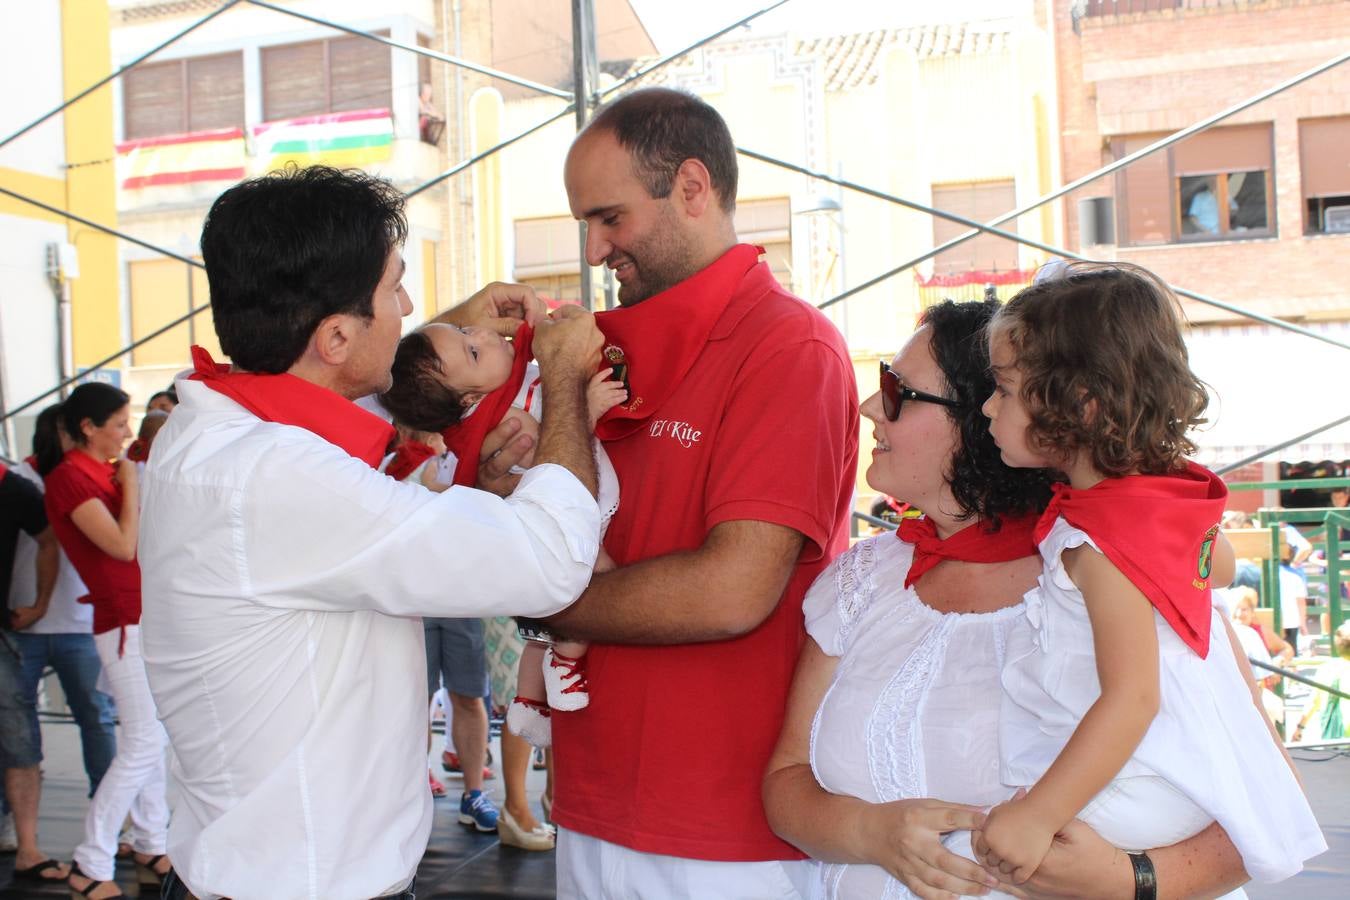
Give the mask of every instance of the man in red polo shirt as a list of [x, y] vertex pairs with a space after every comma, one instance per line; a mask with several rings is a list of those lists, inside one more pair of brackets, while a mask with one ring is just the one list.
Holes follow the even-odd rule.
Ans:
[[589, 707], [552, 716], [557, 767], [558, 885], [560, 897], [694, 896], [781, 897], [805, 890], [811, 874], [798, 851], [772, 834], [763, 813], [759, 783], [781, 724], [788, 686], [803, 637], [801, 602], [806, 587], [845, 544], [858, 441], [857, 391], [845, 341], [824, 315], [778, 286], [756, 247], [737, 243], [733, 222], [737, 175], [736, 154], [727, 126], [714, 109], [691, 95], [663, 88], [632, 92], [600, 110], [571, 147], [564, 174], [572, 213], [588, 225], [586, 261], [614, 269], [622, 308], [598, 316], [610, 361], [623, 364], [630, 400], [608, 414], [597, 429], [620, 477], [622, 500], [604, 543], [620, 568], [595, 577], [578, 603], [552, 620], [558, 632], [595, 641], [588, 655]]

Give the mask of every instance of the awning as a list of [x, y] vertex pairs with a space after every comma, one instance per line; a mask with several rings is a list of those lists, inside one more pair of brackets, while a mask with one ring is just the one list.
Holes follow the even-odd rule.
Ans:
[[[1201, 448], [1197, 461], [1210, 466], [1225, 465], [1350, 414], [1350, 351], [1266, 324], [1194, 326], [1186, 337], [1193, 370], [1210, 386], [1211, 400], [1207, 416], [1211, 423], [1192, 435]], [[1350, 460], [1350, 422], [1265, 457], [1265, 461]], [[1350, 322], [1306, 324], [1307, 329], [1350, 343]]]

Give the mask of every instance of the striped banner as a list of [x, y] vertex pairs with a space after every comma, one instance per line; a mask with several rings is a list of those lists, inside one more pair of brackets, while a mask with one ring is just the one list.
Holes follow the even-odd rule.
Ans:
[[364, 166], [389, 159], [393, 140], [392, 118], [388, 109], [381, 108], [304, 117], [261, 124], [252, 128], [256, 154], [260, 160], [267, 160], [266, 169], [273, 170], [292, 162], [302, 166], [321, 164], [342, 168]]
[[116, 145], [118, 178], [122, 189], [129, 190], [162, 185], [173, 185], [216, 180], [239, 180], [245, 176], [245, 150], [243, 129], [235, 128], [212, 130], [127, 141]]

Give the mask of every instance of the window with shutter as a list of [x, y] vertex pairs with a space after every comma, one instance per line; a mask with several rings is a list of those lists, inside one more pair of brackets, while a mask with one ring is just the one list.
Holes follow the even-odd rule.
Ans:
[[1350, 151], [1350, 116], [1304, 120], [1299, 123], [1301, 177], [1305, 206], [1305, 232], [1311, 234], [1350, 233]]
[[184, 121], [185, 100], [181, 60], [161, 63], [140, 65], [130, 70], [123, 77], [124, 119], [124, 139], [128, 140], [180, 133], [185, 130]]
[[139, 66], [125, 74], [123, 84], [124, 116], [124, 140], [131, 140], [223, 128], [243, 127], [244, 121], [244, 99], [242, 53], [235, 52]]
[[[1116, 174], [1117, 215], [1122, 244], [1134, 246], [1169, 243], [1267, 237], [1274, 233], [1274, 205], [1271, 127], [1268, 123], [1208, 129], [1128, 165]], [[1161, 135], [1129, 135], [1110, 139], [1113, 158], [1120, 159], [1156, 141]]]
[[187, 112], [187, 131], [193, 131], [240, 127], [244, 125], [244, 94], [242, 53], [229, 53], [186, 60], [188, 97]]
[[[1015, 208], [1015, 183], [1011, 180], [976, 183], [934, 185], [932, 189], [933, 207], [984, 223]], [[937, 255], [934, 259], [934, 274], [949, 275], [973, 271], [984, 272], [1008, 272], [1018, 268], [1018, 247], [1013, 242], [991, 234], [981, 234]], [[969, 230], [964, 224], [934, 216], [933, 229], [935, 245], [939, 245]], [[1011, 221], [998, 227], [1016, 233], [1016, 221]]]
[[331, 40], [329, 44], [330, 98], [329, 112], [391, 107], [391, 48], [387, 45], [364, 38], [351, 37]]
[[264, 48], [261, 57], [263, 88], [263, 115], [266, 122], [324, 113], [328, 106], [326, 71], [327, 67], [326, 42], [318, 41], [306, 43]]
[[[327, 40], [265, 48], [262, 52], [263, 114], [266, 122], [335, 112], [392, 107], [391, 47], [362, 37], [345, 37]], [[387, 29], [371, 33], [388, 36]]]

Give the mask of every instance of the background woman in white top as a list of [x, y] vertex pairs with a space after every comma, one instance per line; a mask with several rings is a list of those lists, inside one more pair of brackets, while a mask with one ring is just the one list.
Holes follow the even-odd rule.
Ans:
[[[934, 307], [882, 377], [883, 391], [867, 399], [861, 412], [873, 421], [878, 445], [867, 473], [869, 486], [923, 509], [936, 534], [912, 544], [887, 533], [860, 542], [822, 574], [805, 599], [807, 632], [782, 734], [763, 784], [767, 814], [776, 832], [823, 862], [820, 889], [828, 897], [940, 897], [984, 893], [996, 882], [978, 866], [946, 849], [944, 833], [981, 825], [981, 807], [1008, 799], [999, 775], [998, 726], [1001, 669], [1006, 635], [1024, 613], [1023, 594], [1034, 589], [1042, 566], [1031, 543], [1019, 558], [977, 562], [1008, 553], [986, 553], [1000, 538], [980, 539], [996, 516], [1012, 534], [1025, 513], [1049, 498], [1043, 475], [1003, 467], [978, 408], [993, 387], [981, 332], [997, 303], [945, 303]], [[1078, 821], [1066, 828], [1035, 875], [1019, 889], [1032, 897], [1131, 896], [1135, 890], [1130, 860]], [[1222, 893], [1246, 881], [1240, 858], [1220, 828], [1212, 826], [1184, 843], [1148, 852], [1167, 896]], [[906, 588], [918, 556], [923, 572]]]

